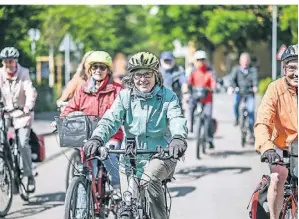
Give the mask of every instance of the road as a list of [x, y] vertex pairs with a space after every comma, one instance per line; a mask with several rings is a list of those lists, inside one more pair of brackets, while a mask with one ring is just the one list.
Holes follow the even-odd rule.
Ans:
[[[203, 156], [201, 160], [196, 160], [194, 135], [189, 138], [189, 145], [186, 155], [185, 161], [178, 164], [175, 175], [176, 180], [169, 184], [172, 197], [172, 204], [171, 219], [196, 219], [200, 218], [209, 219], [242, 219], [249, 218], [246, 208], [252, 193], [260, 178], [263, 173], [268, 173], [267, 166], [260, 163], [259, 158], [251, 144], [242, 149], [240, 143], [240, 132], [238, 127], [233, 127], [232, 102], [232, 98], [224, 94], [218, 94], [215, 98], [214, 111], [214, 116], [219, 120], [219, 127], [215, 137], [215, 144], [216, 148], [213, 151], [209, 150], [207, 155]], [[36, 192], [31, 198], [29, 203], [23, 202], [18, 196], [14, 196], [13, 204], [9, 214], [6, 218], [13, 219], [21, 218], [26, 219], [62, 219], [64, 212], [65, 184], [66, 167], [68, 161], [61, 148], [58, 147], [56, 136], [51, 135], [46, 137], [47, 160], [36, 168], [39, 174], [36, 179], [37, 187]], [[65, 155], [69, 155], [68, 151]]]

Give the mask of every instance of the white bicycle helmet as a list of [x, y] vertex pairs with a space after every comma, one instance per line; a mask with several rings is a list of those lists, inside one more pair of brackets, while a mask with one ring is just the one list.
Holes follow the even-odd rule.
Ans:
[[13, 59], [18, 59], [19, 55], [19, 51], [14, 47], [6, 47], [1, 51], [0, 56], [1, 59], [6, 59], [10, 58]]

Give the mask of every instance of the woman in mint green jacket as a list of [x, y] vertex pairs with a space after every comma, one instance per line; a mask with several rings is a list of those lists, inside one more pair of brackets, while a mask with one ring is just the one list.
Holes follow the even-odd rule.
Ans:
[[[168, 178], [174, 172], [176, 165], [176, 160], [182, 156], [187, 148], [187, 133], [186, 120], [183, 115], [178, 98], [175, 93], [163, 86], [163, 80], [161, 75], [158, 70], [160, 64], [158, 58], [152, 54], [147, 52], [141, 52], [132, 56], [129, 61], [128, 68], [129, 74], [123, 79], [123, 85], [127, 88], [120, 92], [112, 106], [105, 114], [94, 131], [90, 140], [85, 144], [84, 149], [86, 155], [88, 156], [99, 153], [99, 148], [103, 146], [118, 130], [123, 125], [125, 134], [125, 138], [122, 145], [124, 149], [128, 138], [135, 139], [138, 149], [150, 149], [155, 150], [158, 145], [164, 148], [169, 147], [170, 154], [176, 159], [166, 160], [162, 160], [154, 159], [149, 162], [145, 169], [142, 177], [149, 176], [151, 179], [146, 190], [146, 194], [149, 199], [150, 208], [156, 209], [151, 211], [153, 219], [166, 219], [167, 217], [162, 189], [162, 181]], [[141, 171], [148, 160], [146, 156], [139, 160], [136, 167]]]

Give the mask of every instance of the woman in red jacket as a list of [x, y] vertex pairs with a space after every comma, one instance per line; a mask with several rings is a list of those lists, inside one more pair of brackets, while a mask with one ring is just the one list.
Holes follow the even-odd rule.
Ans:
[[[73, 97], [66, 106], [64, 110], [61, 114], [61, 116], [65, 116], [71, 113], [76, 111], [80, 111], [87, 115], [97, 115], [101, 118], [104, 114], [112, 105], [117, 95], [123, 87], [121, 85], [113, 81], [111, 69], [112, 65], [112, 59], [110, 55], [106, 52], [102, 51], [94, 51], [87, 59], [87, 63], [89, 68], [88, 70], [91, 76], [87, 82], [78, 87]], [[116, 192], [120, 188], [120, 184], [118, 168], [118, 161], [116, 155], [111, 154], [109, 159], [103, 162], [108, 172], [110, 172], [112, 179], [112, 184]], [[121, 129], [114, 135], [110, 140], [106, 145], [107, 147], [112, 145], [115, 149], [119, 149], [123, 138], [123, 133]]]

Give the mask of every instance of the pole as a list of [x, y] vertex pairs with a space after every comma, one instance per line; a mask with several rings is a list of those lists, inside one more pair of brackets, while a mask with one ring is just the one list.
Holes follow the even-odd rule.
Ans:
[[277, 44], [277, 6], [275, 5], [273, 5], [272, 12], [272, 80], [276, 80], [277, 74], [277, 64], [276, 60]]
[[67, 85], [67, 84], [70, 80], [70, 37], [68, 34], [67, 37], [65, 48], [65, 85]]
[[53, 88], [52, 87], [54, 86], [54, 81], [55, 83], [54, 78], [55, 80], [54, 75], [54, 67], [55, 69], [54, 64], [54, 48], [53, 44], [50, 44], [49, 51], [49, 68], [50, 72], [49, 79], [49, 87]]

